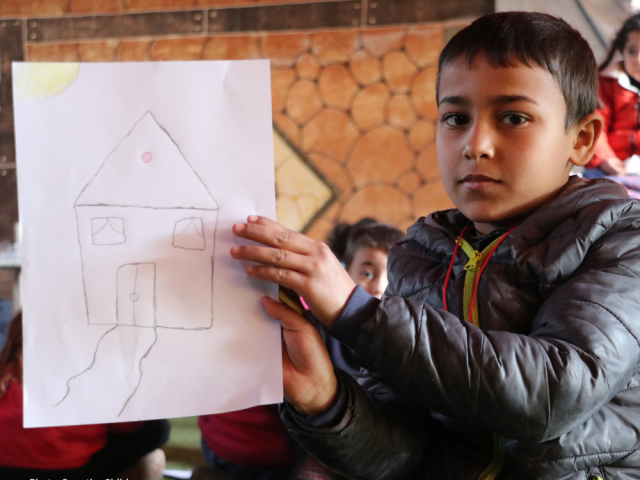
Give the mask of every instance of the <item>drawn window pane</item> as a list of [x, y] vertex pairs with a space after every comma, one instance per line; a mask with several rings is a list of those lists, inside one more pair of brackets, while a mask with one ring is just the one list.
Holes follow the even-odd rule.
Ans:
[[177, 221], [175, 225], [173, 237], [173, 247], [193, 250], [205, 250], [205, 242], [202, 218], [198, 217], [192, 217]]
[[116, 245], [125, 243], [124, 224], [123, 218], [111, 217], [105, 218], [94, 218], [91, 220], [92, 236], [92, 241], [93, 245]]

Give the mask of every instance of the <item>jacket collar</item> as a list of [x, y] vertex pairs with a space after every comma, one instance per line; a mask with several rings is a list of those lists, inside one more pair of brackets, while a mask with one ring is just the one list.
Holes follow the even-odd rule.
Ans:
[[[624, 188], [615, 182], [605, 179], [589, 180], [575, 176], [571, 176], [555, 198], [543, 205], [526, 218], [510, 237], [518, 237], [526, 243], [536, 243], [551, 231], [555, 230], [570, 217], [575, 216], [581, 210], [603, 200], [629, 202], [630, 200]], [[408, 230], [406, 240], [422, 237], [421, 232], [425, 229], [435, 229], [445, 233], [447, 237], [456, 239], [464, 227], [472, 222], [457, 209], [436, 212], [422, 218]]]
[[601, 74], [601, 76], [606, 77], [613, 78], [617, 80], [619, 85], [623, 88], [627, 90], [640, 95], [640, 89], [639, 89], [631, 84], [628, 74], [624, 70], [622, 66], [622, 62], [615, 62], [604, 70]]

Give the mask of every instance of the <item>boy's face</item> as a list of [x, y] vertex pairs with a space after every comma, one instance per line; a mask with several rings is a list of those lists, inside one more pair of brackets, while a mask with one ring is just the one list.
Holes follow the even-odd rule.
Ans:
[[388, 284], [387, 269], [387, 263], [388, 251], [380, 248], [363, 247], [356, 250], [352, 262], [346, 270], [355, 283], [363, 287], [370, 295], [381, 298]]
[[517, 225], [522, 217], [555, 196], [566, 182], [573, 162], [578, 164], [572, 156], [579, 128], [574, 126], [568, 133], [565, 129], [566, 105], [561, 90], [551, 75], [544, 69], [520, 64], [516, 67], [492, 68], [480, 54], [471, 68], [462, 60], [444, 66], [441, 72], [439, 90], [439, 117], [437, 133], [437, 153], [442, 179], [446, 190], [453, 202], [466, 217], [473, 221], [479, 233], [487, 233], [497, 228]]
[[640, 81], [640, 31], [634, 31], [629, 33], [626, 44], [623, 50], [623, 57], [625, 72], [637, 81]]

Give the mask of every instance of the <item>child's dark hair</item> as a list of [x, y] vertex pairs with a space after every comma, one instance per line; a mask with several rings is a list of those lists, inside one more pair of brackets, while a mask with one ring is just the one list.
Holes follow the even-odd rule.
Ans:
[[640, 31], [640, 13], [639, 13], [632, 16], [625, 21], [612, 43], [606, 58], [599, 68], [600, 71], [604, 70], [611, 62], [616, 53], [617, 52], [622, 53], [627, 42], [629, 34], [635, 31]]
[[339, 260], [348, 268], [353, 260], [357, 250], [361, 248], [379, 248], [388, 251], [395, 244], [401, 241], [404, 237], [403, 232], [391, 225], [379, 222], [372, 218], [364, 218], [352, 225], [345, 223], [341, 223], [336, 226], [329, 235], [327, 239], [327, 244]]
[[484, 54], [489, 65], [495, 68], [516, 66], [520, 63], [530, 67], [537, 66], [547, 70], [556, 81], [564, 97], [567, 109], [565, 124], [567, 130], [595, 111], [597, 99], [598, 69], [593, 53], [588, 43], [579, 33], [563, 20], [546, 14], [531, 12], [501, 12], [483, 16], [456, 34], [444, 48], [439, 59], [435, 101], [439, 103], [440, 77], [443, 67], [464, 57], [468, 66], [472, 67], [478, 55]]
[[9, 326], [5, 345], [0, 354], [0, 398], [4, 395], [8, 382], [12, 380], [22, 383], [22, 362], [21, 360], [23, 345], [22, 313], [20, 312], [14, 316]]

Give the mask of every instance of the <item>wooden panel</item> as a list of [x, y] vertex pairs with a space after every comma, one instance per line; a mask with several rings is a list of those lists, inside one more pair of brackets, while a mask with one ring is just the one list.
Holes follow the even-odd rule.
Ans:
[[[18, 220], [17, 188], [16, 173], [16, 169], [4, 170], [0, 170], [0, 242], [7, 241], [13, 242], [14, 238], [14, 225]], [[3, 171], [6, 174], [2, 175]]]
[[367, 12], [367, 24], [372, 25], [380, 25], [427, 22], [442, 21], [467, 17], [475, 17], [494, 12], [495, 8], [494, 0], [373, 0], [369, 0]]
[[[14, 162], [15, 156], [15, 152], [13, 132], [13, 119], [11, 77], [11, 61], [23, 61], [22, 22], [18, 20], [2, 20], [0, 23], [0, 163]], [[4, 162], [2, 162], [3, 157], [7, 157]]]
[[351, 27], [360, 25], [361, 11], [361, 1], [336, 1], [304, 4], [249, 7], [214, 10], [209, 11], [209, 33], [220, 32], [262, 31], [283, 30], [301, 30], [315, 28]]
[[195, 35], [203, 33], [260, 31], [297, 30], [324, 28], [354, 27], [360, 25], [364, 15], [368, 26], [441, 21], [464, 17], [477, 17], [495, 10], [494, 0], [334, 0], [307, 3], [251, 6], [215, 9], [131, 14], [48, 18], [32, 18], [27, 20], [27, 42], [51, 42], [89, 39], [176, 35]]
[[23, 23], [19, 20], [0, 20], [0, 241], [13, 241], [14, 224], [18, 219], [15, 161], [15, 150], [11, 72], [11, 61], [23, 61]]
[[113, 38], [143, 36], [174, 35], [181, 35], [198, 34], [203, 32], [206, 12], [201, 10], [194, 11], [164, 12], [132, 14], [58, 18], [43, 18], [27, 20], [27, 41], [32, 42], [46, 42], [106, 38]]

